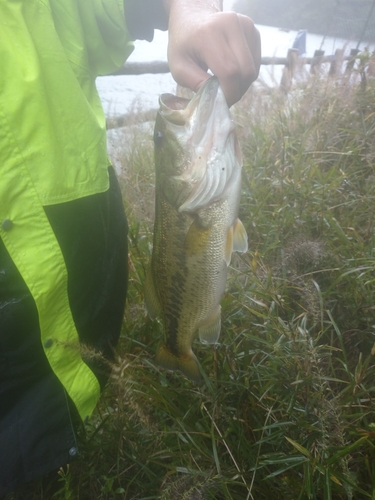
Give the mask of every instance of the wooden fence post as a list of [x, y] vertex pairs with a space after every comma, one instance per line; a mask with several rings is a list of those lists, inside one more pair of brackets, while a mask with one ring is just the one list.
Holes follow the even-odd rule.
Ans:
[[325, 51], [321, 50], [315, 50], [312, 62], [311, 61], [310, 72], [312, 74], [318, 74], [320, 70], [321, 62], [322, 59], [324, 55]]
[[329, 71], [329, 76], [336, 76], [341, 70], [343, 61], [344, 51], [343, 49], [336, 49], [335, 53], [334, 58], [331, 63]]
[[356, 57], [360, 51], [359, 49], [351, 49], [350, 54], [350, 58], [347, 63], [345, 72], [350, 72], [353, 70], [356, 59]]
[[296, 67], [299, 50], [297, 49], [289, 49], [287, 55], [285, 67], [284, 66], [280, 84], [280, 88], [286, 93], [290, 90], [294, 73]]

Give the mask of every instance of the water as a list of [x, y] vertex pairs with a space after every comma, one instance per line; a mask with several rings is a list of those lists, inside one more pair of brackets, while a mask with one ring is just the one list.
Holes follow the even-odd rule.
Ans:
[[[135, 108], [139, 107], [146, 108], [158, 108], [158, 96], [162, 93], [175, 91], [176, 85], [170, 73], [164, 74], [124, 75], [99, 77], [96, 81], [97, 86], [105, 112], [107, 116], [112, 116], [126, 113]], [[152, 43], [144, 41], [134, 41], [135, 49], [127, 61], [138, 62], [161, 61], [167, 61], [167, 45], [168, 39], [167, 32], [162, 32], [155, 29], [155, 35]]]
[[[108, 117], [124, 114], [139, 107], [146, 109], [158, 108], [158, 95], [167, 92], [175, 92], [176, 84], [170, 74], [147, 74], [143, 75], [129, 75], [98, 77], [97, 86], [105, 112]], [[273, 27], [263, 26], [257, 26], [261, 34], [262, 42], [262, 56], [286, 57], [288, 49], [292, 47], [297, 31], [283, 31]], [[161, 61], [167, 61], [167, 33], [156, 30], [153, 42], [135, 41], [135, 49], [128, 61], [143, 62], [156, 60]], [[306, 43], [306, 56], [313, 56], [315, 50], [320, 49], [324, 50], [326, 55], [334, 54], [336, 48], [345, 48], [347, 54], [351, 48], [356, 48], [357, 43], [308, 33]], [[261, 66], [260, 78], [270, 84], [280, 81], [282, 66], [269, 67]]]

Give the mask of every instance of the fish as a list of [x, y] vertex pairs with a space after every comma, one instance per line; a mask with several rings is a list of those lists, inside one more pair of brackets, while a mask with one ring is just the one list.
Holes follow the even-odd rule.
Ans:
[[233, 251], [246, 252], [248, 248], [248, 237], [245, 229], [238, 217], [241, 189], [242, 156], [235, 129], [224, 94], [216, 77], [210, 77], [190, 100], [170, 94], [162, 94], [159, 99], [159, 110], [156, 117], [154, 133], [155, 183], [155, 219], [151, 263], [145, 279], [144, 295], [147, 312], [151, 319], [160, 319], [164, 329], [165, 341], [159, 345], [155, 359], [156, 364], [172, 371], [179, 370], [192, 381], [199, 382], [203, 379], [197, 359], [192, 349], [193, 340], [198, 335], [202, 343], [214, 344], [218, 341], [221, 329], [221, 308], [220, 303], [226, 287], [227, 273]]

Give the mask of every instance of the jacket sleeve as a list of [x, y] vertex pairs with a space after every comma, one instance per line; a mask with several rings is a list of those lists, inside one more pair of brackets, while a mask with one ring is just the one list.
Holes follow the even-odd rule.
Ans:
[[133, 49], [131, 38], [125, 19], [125, 14], [123, 0], [78, 0], [81, 21], [84, 33], [84, 37], [90, 65], [96, 75], [108, 74], [121, 67]]
[[143, 40], [152, 41], [154, 34], [154, 29], [159, 29], [163, 31], [167, 30], [168, 26], [168, 17], [163, 4], [163, 0], [124, 0], [125, 14], [126, 24], [132, 40]]

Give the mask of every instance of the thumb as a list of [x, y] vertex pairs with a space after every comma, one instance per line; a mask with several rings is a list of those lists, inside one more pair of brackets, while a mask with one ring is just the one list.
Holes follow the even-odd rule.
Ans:
[[169, 60], [170, 71], [174, 79], [178, 84], [182, 86], [190, 89], [196, 93], [204, 83], [204, 82], [209, 79], [211, 75], [207, 73], [207, 68], [204, 69], [198, 64], [194, 61], [185, 61], [183, 65], [174, 63], [173, 58]]

